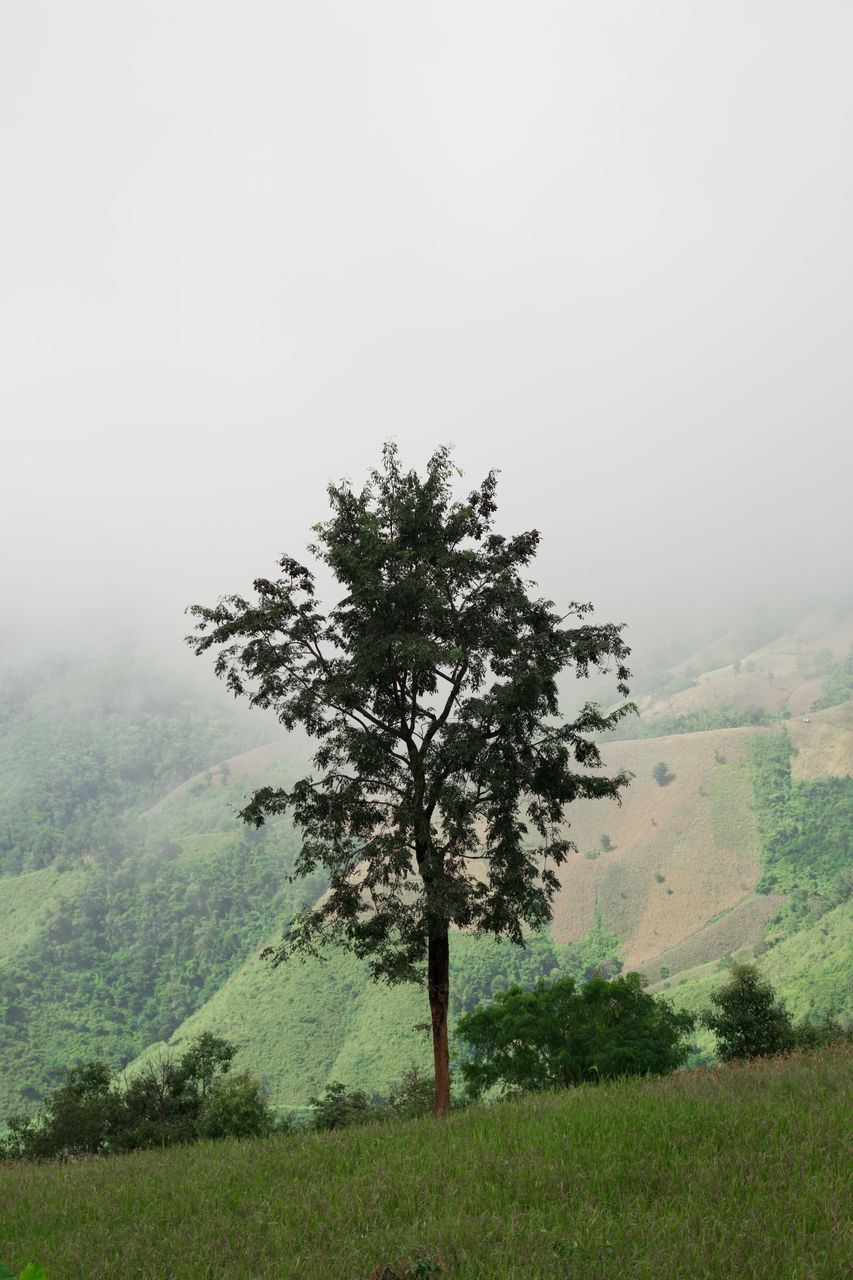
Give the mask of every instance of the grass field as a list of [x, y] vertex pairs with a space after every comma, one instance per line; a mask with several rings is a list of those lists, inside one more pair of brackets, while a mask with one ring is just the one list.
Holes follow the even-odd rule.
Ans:
[[428, 1120], [261, 1141], [229, 1142], [58, 1165], [0, 1165], [0, 1258], [16, 1272], [29, 1260], [43, 1263], [49, 1280], [119, 1280], [141, 1276], [231, 1277], [235, 1280], [366, 1280], [393, 1263], [396, 1275], [446, 1275], [457, 1280], [502, 1280], [509, 1277], [670, 1280], [833, 1280], [853, 1274], [853, 1047], [678, 1074], [661, 1081], [636, 1081], [509, 1101], [456, 1113], [440, 1124]]

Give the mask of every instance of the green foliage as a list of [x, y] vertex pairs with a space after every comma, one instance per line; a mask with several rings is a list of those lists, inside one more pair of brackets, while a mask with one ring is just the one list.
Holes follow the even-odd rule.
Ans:
[[423, 1250], [415, 1250], [408, 1260], [402, 1259], [395, 1264], [377, 1265], [371, 1269], [370, 1280], [429, 1280], [433, 1277], [447, 1274], [445, 1262], [441, 1256], [428, 1253]]
[[820, 698], [813, 703], [811, 708], [812, 712], [839, 705], [853, 699], [853, 645], [849, 654], [835, 665], [831, 671], [824, 685]]
[[706, 1009], [700, 1015], [700, 1023], [713, 1032], [717, 1040], [717, 1055], [723, 1062], [774, 1054], [793, 1048], [795, 1041], [793, 1026], [783, 1001], [778, 1000], [773, 986], [761, 978], [756, 966], [733, 963], [729, 982], [711, 993], [712, 1010]]
[[762, 977], [755, 965], [734, 963], [731, 967], [731, 978], [723, 987], [712, 990], [710, 997], [713, 1009], [705, 1009], [699, 1014], [700, 1024], [713, 1032], [717, 1041], [717, 1057], [724, 1062], [773, 1055], [798, 1048], [813, 1049], [838, 1043], [850, 1037], [831, 1014], [818, 1021], [803, 1020], [795, 1026], [783, 1000], [779, 999], [773, 985]]
[[246, 1072], [230, 1075], [227, 1079], [214, 1079], [209, 1090], [203, 1098], [198, 1118], [198, 1132], [201, 1137], [216, 1139], [230, 1137], [260, 1137], [273, 1131], [275, 1119], [269, 1107], [264, 1090], [259, 1081]]
[[235, 1046], [207, 1031], [194, 1038], [180, 1058], [165, 1050], [150, 1060], [143, 1070], [128, 1080], [113, 1076], [105, 1062], [95, 1061], [65, 1070], [63, 1083], [49, 1095], [37, 1120], [14, 1115], [7, 1119], [8, 1135], [0, 1145], [0, 1157], [15, 1159], [64, 1158], [194, 1141], [201, 1137], [256, 1136], [271, 1132], [274, 1121], [259, 1083], [246, 1073], [224, 1080], [236, 1051]]
[[332, 1081], [326, 1085], [324, 1093], [321, 1097], [311, 1095], [308, 1100], [314, 1111], [309, 1127], [316, 1132], [323, 1132], [367, 1123], [370, 1118], [371, 1102], [363, 1090], [348, 1090], [340, 1081]]
[[[141, 819], [140, 810], [194, 770], [271, 732], [261, 716], [249, 734], [232, 707], [212, 706], [152, 663], [149, 670], [131, 659], [105, 657], [97, 663], [69, 661], [0, 667], [0, 690], [7, 690], [0, 746], [0, 867], [5, 867], [0, 908], [0, 1113], [28, 1110], [53, 1088], [65, 1066], [98, 1056], [114, 1066], [133, 1058], [152, 1042], [167, 1039], [187, 1016], [204, 1004], [303, 898], [287, 881], [297, 847], [288, 822], [270, 823], [262, 832], [234, 829], [234, 806], [245, 799], [244, 784], [204, 785], [196, 796], [185, 792]], [[53, 861], [41, 867], [34, 851], [44, 846]], [[317, 876], [304, 889], [321, 894], [326, 882]], [[59, 833], [54, 845], [43, 839], [49, 827]]]
[[[90, 1052], [95, 1027], [98, 1053], [116, 1063], [137, 1056], [149, 1043], [168, 1039], [186, 1017], [205, 1003], [274, 929], [284, 913], [302, 902], [302, 892], [286, 882], [297, 849], [291, 827], [278, 821], [257, 832], [247, 830], [185, 839], [183, 846], [157, 835], [110, 866], [80, 868], [74, 892], [40, 913], [39, 927], [6, 959], [0, 974], [0, 1032], [5, 1038], [4, 1067], [21, 1079], [24, 1049], [35, 1041], [40, 1062], [28, 1070], [21, 1081], [43, 1094], [51, 1084], [50, 1071], [64, 1060], [84, 1059]], [[318, 896], [325, 883], [316, 877], [306, 887]], [[228, 816], [227, 793], [219, 792], [219, 806]]]
[[[840, 1277], [849, 1275], [853, 1048], [843, 1046], [776, 1059], [674, 1073], [660, 1080], [629, 1079], [569, 1092], [540, 1093], [462, 1111], [437, 1135], [433, 1126], [417, 1122], [244, 1142], [226, 1141], [57, 1166], [49, 1161], [24, 1167], [0, 1164], [3, 1259], [17, 1270], [29, 1257], [41, 1259], [51, 1277], [90, 1280], [137, 1276], [168, 1277], [178, 1268], [190, 1276], [297, 1277], [302, 1280], [366, 1279], [377, 1264], [403, 1269], [422, 1259], [442, 1261], [453, 1280], [520, 1278], [710, 1280]], [[565, 1257], [555, 1258], [557, 1240], [565, 1245]]]
[[411, 1119], [432, 1113], [434, 1098], [434, 1088], [432, 1080], [415, 1061], [412, 1061], [400, 1080], [390, 1083], [387, 1105], [389, 1113], [394, 1117], [400, 1119]]
[[652, 771], [652, 775], [657, 784], [662, 787], [666, 786], [672, 779], [673, 775], [670, 774], [667, 764], [662, 761], [655, 765]]
[[739, 708], [727, 703], [719, 703], [711, 707], [701, 707], [676, 715], [640, 716], [622, 721], [613, 737], [622, 740], [644, 739], [726, 728], [772, 724], [777, 717], [756, 705]]
[[[581, 622], [591, 606], [575, 603], [556, 611], [551, 601], [530, 598], [525, 577], [540, 540], [535, 530], [508, 539], [494, 532], [496, 477], [492, 472], [464, 503], [453, 498], [450, 452], [440, 447], [428, 462], [425, 478], [402, 470], [395, 444], [383, 450], [383, 465], [359, 494], [345, 484], [329, 486], [332, 519], [315, 526], [316, 543], [308, 549], [335, 575], [342, 599], [325, 615], [317, 608], [313, 573], [288, 555], [281, 559], [279, 580], [256, 579], [254, 601], [228, 595], [215, 608], [193, 605], [197, 634], [187, 638], [197, 654], [217, 649], [215, 669], [233, 692], [274, 713], [289, 730], [300, 724], [318, 744], [314, 759], [316, 773], [287, 788], [260, 788], [240, 813], [245, 822], [261, 827], [269, 816], [289, 812], [303, 836], [295, 873], [328, 872], [331, 887], [318, 905], [300, 911], [269, 956], [277, 965], [295, 954], [314, 956], [328, 942], [342, 943], [369, 960], [373, 978], [427, 983], [434, 1034], [437, 1112], [450, 1105], [446, 1033], [451, 925], [522, 941], [524, 926], [539, 927], [549, 920], [559, 867], [573, 847], [562, 829], [565, 808], [576, 798], [617, 797], [626, 779], [600, 776], [601, 754], [590, 736], [613, 728], [630, 708], [606, 714], [587, 702], [574, 722], [560, 721], [556, 677], [567, 666], [583, 677], [615, 660], [618, 691], [627, 695], [627, 653], [617, 625], [564, 625], [566, 618]], [[468, 861], [474, 855], [486, 874], [474, 877]]]
[[594, 925], [580, 941], [567, 944], [559, 949], [560, 968], [565, 975], [588, 980], [596, 974], [610, 978], [621, 971], [622, 963], [620, 956], [622, 941], [619, 935], [608, 931], [605, 926], [601, 910], [597, 906], [594, 910]]
[[832, 777], [807, 781], [791, 780], [791, 743], [786, 733], [758, 735], [748, 743], [763, 871], [756, 892], [787, 894], [787, 904], [771, 918], [768, 928], [789, 933], [810, 923], [828, 909], [846, 900], [853, 892], [853, 777]]
[[608, 834], [602, 833], [600, 837], [600, 846], [602, 851], [609, 852], [613, 847], [611, 838]]
[[514, 984], [530, 990], [540, 979], [547, 979], [565, 963], [548, 931], [525, 936], [521, 947], [470, 934], [454, 933], [451, 940], [451, 962], [453, 979], [450, 996], [450, 1011], [454, 1017], [472, 1010], [498, 992]]
[[[46, 1273], [43, 1267], [38, 1264], [31, 1263], [26, 1265], [20, 1273], [17, 1280], [46, 1280]], [[15, 1280], [14, 1274], [0, 1261], [0, 1280]]]
[[127, 847], [129, 835], [125, 814], [137, 812], [210, 763], [256, 744], [262, 725], [248, 726], [228, 710], [192, 695], [158, 666], [147, 668], [134, 658], [103, 655], [96, 659], [41, 658], [38, 663], [7, 664], [0, 672], [0, 874], [18, 874], [48, 866], [58, 860], [68, 867], [84, 858], [111, 861]]
[[692, 1015], [675, 1012], [666, 1001], [645, 991], [642, 975], [632, 973], [609, 982], [599, 976], [578, 987], [573, 978], [564, 978], [549, 986], [541, 982], [532, 993], [516, 987], [498, 996], [492, 1004], [464, 1016], [458, 1021], [455, 1036], [469, 1045], [474, 1060], [462, 1063], [461, 1070], [468, 1094], [475, 1098], [499, 1083], [504, 1090], [530, 1092], [559, 1086], [566, 1087], [632, 1074], [664, 1074], [683, 1064], [689, 1051], [682, 1041], [695, 1025]]

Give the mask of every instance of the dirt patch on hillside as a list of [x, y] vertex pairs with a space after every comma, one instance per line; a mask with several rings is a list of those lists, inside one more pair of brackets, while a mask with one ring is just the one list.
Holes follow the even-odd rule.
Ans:
[[[596, 906], [600, 909], [605, 927], [623, 936], [627, 961], [633, 966], [647, 970], [662, 953], [682, 943], [703, 928], [710, 919], [736, 907], [754, 888], [760, 874], [751, 809], [751, 788], [746, 760], [746, 743], [757, 730], [735, 729], [608, 745], [605, 764], [608, 773], [626, 769], [635, 775], [620, 807], [605, 800], [579, 802], [571, 807], [571, 836], [579, 849], [560, 870], [561, 890], [555, 901], [553, 931], [557, 943], [579, 940], [593, 925]], [[667, 765], [671, 781], [660, 787], [652, 774], [660, 761]], [[603, 851], [601, 835], [607, 835], [613, 848]], [[762, 934], [755, 918], [756, 938]]]
[[[720, 958], [728, 953], [733, 953], [762, 937], [764, 926], [771, 915], [785, 902], [784, 895], [753, 895], [746, 898], [730, 911], [711, 921], [684, 941], [666, 950], [650, 965], [647, 960], [644, 971], [653, 984], [668, 975], [661, 971], [666, 968], [671, 975]], [[626, 956], [626, 968], [639, 968], [633, 956]]]
[[800, 781], [809, 781], [826, 776], [843, 777], [853, 774], [853, 701], [787, 722], [787, 727], [794, 751], [791, 768], [792, 779]]
[[292, 744], [286, 739], [281, 739], [240, 754], [193, 776], [172, 790], [155, 805], [140, 816], [145, 819], [161, 812], [170, 801], [197, 785], [221, 787], [230, 782], [243, 780], [250, 781], [259, 776], [269, 765], [284, 759], [293, 752]]

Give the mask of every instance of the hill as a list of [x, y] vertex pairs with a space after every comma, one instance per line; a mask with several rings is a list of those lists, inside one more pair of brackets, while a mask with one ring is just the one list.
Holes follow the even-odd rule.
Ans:
[[631, 1080], [516, 1099], [450, 1114], [438, 1125], [431, 1118], [322, 1133], [203, 1143], [59, 1165], [0, 1164], [0, 1198], [4, 1216], [3, 1262], [17, 1269], [37, 1259], [51, 1277], [79, 1275], [83, 1258], [87, 1280], [123, 1280], [143, 1274], [213, 1274], [224, 1269], [236, 1280], [365, 1280], [372, 1274], [450, 1278], [651, 1276], [677, 1280], [846, 1276], [853, 1247], [850, 1210], [851, 1154], [849, 1139], [853, 1055], [846, 1045], [835, 1050], [677, 1074], [658, 1081]]
[[[414, 1059], [428, 1062], [426, 998], [415, 988], [371, 985], [364, 965], [348, 955], [271, 972], [257, 957], [296, 908], [323, 893], [324, 883], [288, 884], [296, 844], [286, 822], [249, 831], [234, 816], [250, 787], [303, 770], [305, 744], [273, 736], [264, 718], [240, 716], [239, 704], [204, 696], [127, 654], [87, 663], [68, 659], [9, 668], [0, 682], [3, 732], [0, 757], [0, 1027], [0, 1114], [34, 1107], [63, 1067], [97, 1056], [116, 1067], [154, 1046], [208, 1027], [242, 1046], [237, 1064], [267, 1078], [276, 1106], [298, 1106], [332, 1078], [354, 1087], [382, 1088]], [[620, 966], [639, 969], [688, 1006], [704, 1000], [729, 955], [758, 956], [798, 1017], [829, 1006], [853, 1013], [852, 960], [846, 938], [853, 866], [848, 820], [853, 753], [853, 706], [848, 642], [853, 620], [825, 613], [732, 660], [695, 675], [681, 666], [665, 676], [690, 688], [643, 696], [635, 737], [604, 743], [605, 767], [634, 775], [622, 806], [590, 801], [572, 805], [570, 834], [579, 849], [563, 867], [551, 933], [529, 939], [526, 950], [457, 934], [452, 940], [452, 1018], [510, 983]], [[744, 723], [718, 725], [720, 718], [739, 719], [755, 697], [757, 667], [773, 697]]]

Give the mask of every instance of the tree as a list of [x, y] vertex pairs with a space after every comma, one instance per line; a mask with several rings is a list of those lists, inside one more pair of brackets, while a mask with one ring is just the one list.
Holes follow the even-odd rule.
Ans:
[[796, 1035], [784, 1002], [778, 999], [771, 983], [763, 979], [755, 965], [733, 963], [729, 983], [711, 992], [710, 999], [716, 1010], [706, 1009], [700, 1015], [700, 1024], [713, 1031], [717, 1041], [717, 1055], [723, 1062], [775, 1054], [793, 1048], [796, 1042]]
[[235, 1075], [214, 1080], [206, 1092], [201, 1103], [198, 1124], [198, 1131], [202, 1137], [210, 1138], [263, 1136], [272, 1132], [276, 1120], [270, 1108], [261, 1082], [247, 1073], [236, 1073]]
[[52, 1156], [63, 1155], [96, 1154], [108, 1145], [117, 1120], [118, 1102], [109, 1067], [103, 1062], [96, 1060], [65, 1070], [63, 1083], [46, 1098], [38, 1140], [34, 1153]]
[[693, 1015], [674, 1011], [667, 1001], [645, 992], [646, 979], [633, 972], [610, 981], [597, 975], [579, 987], [570, 976], [548, 985], [541, 982], [529, 993], [516, 986], [498, 996], [493, 1003], [463, 1016], [457, 1023], [455, 1037], [466, 1043], [474, 1058], [460, 1066], [469, 1096], [476, 1097], [498, 1083], [513, 1091], [535, 1091], [556, 1087], [568, 1087], [624, 1075], [668, 1073], [684, 1063], [690, 1049], [683, 1039], [694, 1027]]
[[426, 980], [431, 1014], [437, 1115], [448, 1110], [450, 1085], [447, 1028], [450, 926], [507, 937], [523, 946], [523, 925], [545, 926], [559, 882], [555, 870], [574, 848], [562, 827], [566, 806], [580, 797], [616, 797], [629, 779], [600, 776], [601, 758], [592, 735], [612, 729], [631, 706], [606, 714], [588, 701], [572, 723], [559, 720], [556, 676], [569, 665], [581, 678], [614, 662], [619, 693], [627, 694], [626, 648], [618, 625], [581, 624], [591, 605], [572, 603], [560, 617], [549, 600], [532, 598], [521, 575], [535, 555], [540, 536], [533, 530], [510, 538], [494, 533], [496, 476], [493, 471], [465, 502], [452, 498], [450, 450], [436, 450], [423, 477], [402, 470], [395, 444], [385, 445], [382, 466], [358, 494], [346, 482], [328, 487], [332, 518], [315, 526], [316, 542], [308, 549], [331, 570], [343, 594], [327, 615], [319, 612], [313, 572], [289, 556], [280, 558], [281, 578], [255, 580], [255, 599], [228, 595], [214, 607], [191, 606], [198, 633], [187, 638], [197, 654], [217, 648], [215, 669], [236, 695], [247, 694], [252, 705], [273, 710], [288, 731], [301, 724], [318, 743], [312, 773], [287, 789], [262, 787], [240, 813], [245, 822], [260, 826], [272, 815], [289, 812], [304, 837], [294, 874], [304, 877], [323, 867], [330, 878], [326, 895], [292, 919], [280, 945], [264, 952], [276, 966], [298, 953], [317, 957], [323, 944], [338, 941], [369, 960], [371, 976], [391, 982]]
[[370, 1118], [371, 1104], [363, 1090], [347, 1091], [346, 1087], [338, 1080], [327, 1083], [323, 1097], [309, 1096], [308, 1102], [314, 1109], [309, 1128], [316, 1132], [323, 1132], [364, 1123]]
[[206, 1030], [191, 1038], [187, 1049], [181, 1057], [178, 1068], [178, 1078], [182, 1084], [190, 1084], [200, 1088], [202, 1101], [211, 1088], [218, 1071], [226, 1075], [237, 1052], [237, 1046], [228, 1041]]
[[652, 772], [654, 780], [662, 787], [668, 784], [672, 776], [669, 772], [668, 766], [665, 762], [661, 761], [654, 768]]

